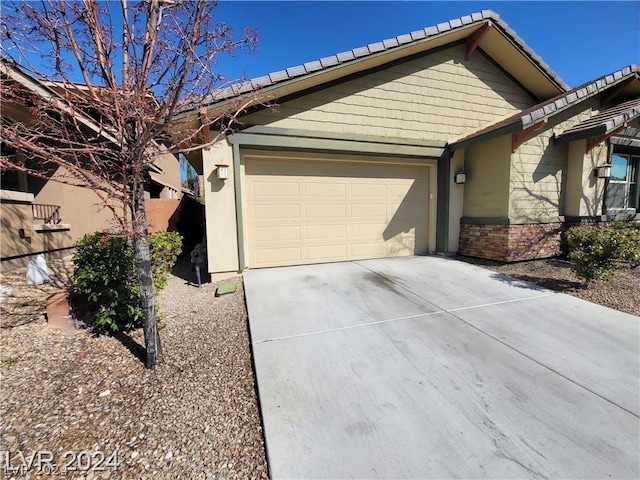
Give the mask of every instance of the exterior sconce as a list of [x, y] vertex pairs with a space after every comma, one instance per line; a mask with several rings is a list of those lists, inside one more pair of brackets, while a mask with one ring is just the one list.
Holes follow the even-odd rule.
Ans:
[[229, 172], [229, 168], [228, 165], [224, 165], [220, 164], [222, 165], [216, 165], [217, 178], [221, 180], [225, 180], [228, 179]]
[[462, 172], [459, 172], [454, 175], [454, 182], [457, 184], [465, 184], [466, 182], [466, 174], [463, 170]]
[[594, 174], [599, 178], [603, 179], [610, 178], [611, 170], [611, 165], [604, 165], [602, 166], [596, 167], [594, 170]]

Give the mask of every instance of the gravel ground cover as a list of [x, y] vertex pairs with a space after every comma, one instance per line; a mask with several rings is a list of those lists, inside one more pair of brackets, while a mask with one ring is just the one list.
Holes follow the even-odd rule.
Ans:
[[495, 261], [458, 256], [456, 259], [484, 267], [497, 272], [502, 273], [521, 280], [537, 284], [543, 287], [569, 294], [597, 304], [635, 315], [640, 316], [640, 267], [632, 268], [627, 264], [619, 264], [612, 282], [594, 282], [588, 285], [575, 275], [571, 267], [572, 263], [568, 260], [560, 258], [553, 258], [512, 263], [503, 263]]
[[[147, 371], [141, 362], [143, 339], [140, 331], [121, 337], [95, 337], [87, 330], [68, 332], [48, 327], [44, 315], [44, 297], [68, 284], [70, 269], [69, 262], [51, 261], [50, 266], [51, 282], [37, 287], [24, 285], [25, 269], [20, 269], [0, 276], [0, 450], [12, 456], [11, 466], [19, 465], [18, 452], [27, 456], [37, 451], [50, 450], [58, 466], [73, 459], [71, 452], [75, 452], [77, 468], [80, 452], [90, 451], [90, 463], [93, 467], [104, 453], [106, 461], [114, 451], [120, 464], [116, 470], [104, 463], [105, 471], [70, 472], [65, 475], [40, 475], [32, 468], [27, 475], [4, 475], [0, 464], [0, 478], [117, 478], [128, 479], [267, 478], [267, 468], [253, 376], [241, 277], [235, 279], [238, 288], [235, 293], [216, 298], [214, 294], [217, 284], [205, 284], [200, 288], [195, 287], [187, 265], [182, 263], [159, 298], [162, 316], [161, 331], [166, 360], [154, 371]], [[549, 259], [508, 264], [457, 256], [461, 260], [632, 314], [640, 315], [640, 270], [621, 266], [611, 283], [596, 282], [586, 287], [574, 274], [569, 260]]]
[[[260, 419], [257, 405], [247, 329], [247, 319], [241, 278], [236, 278], [237, 292], [215, 298], [216, 284], [204, 284], [200, 289], [186, 281], [188, 269], [183, 268], [179, 276], [172, 276], [159, 299], [162, 317], [161, 330], [165, 359], [155, 371], [146, 370], [138, 357], [143, 354], [141, 331], [117, 338], [106, 336], [96, 337], [86, 330], [68, 332], [50, 328], [44, 321], [42, 298], [57, 286], [25, 287], [15, 281], [21, 279], [24, 285], [24, 270], [0, 277], [0, 284], [6, 287], [12, 280], [11, 291], [3, 290], [0, 365], [0, 449], [12, 455], [12, 466], [19, 465], [18, 451], [30, 456], [34, 451], [50, 450], [58, 466], [72, 460], [72, 451], [78, 457], [72, 466], [79, 466], [82, 451], [89, 451], [90, 464], [94, 467], [104, 453], [106, 461], [115, 451], [120, 465], [116, 470], [108, 464], [104, 471], [74, 472], [59, 476], [40, 475], [33, 469], [26, 475], [13, 475], [17, 478], [124, 478], [129, 479], [268, 478]], [[86, 464], [87, 454], [82, 454], [82, 459]]]

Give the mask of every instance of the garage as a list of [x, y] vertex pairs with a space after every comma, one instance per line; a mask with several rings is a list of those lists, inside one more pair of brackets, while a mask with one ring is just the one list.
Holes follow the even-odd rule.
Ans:
[[248, 266], [252, 268], [427, 254], [429, 249], [430, 166], [424, 164], [363, 157], [351, 158], [297, 156], [284, 154], [260, 155], [244, 154], [245, 232]]

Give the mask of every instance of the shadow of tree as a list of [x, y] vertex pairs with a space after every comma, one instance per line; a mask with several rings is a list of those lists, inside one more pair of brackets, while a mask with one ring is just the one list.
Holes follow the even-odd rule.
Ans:
[[[575, 292], [584, 290], [588, 287], [576, 278], [572, 270], [572, 261], [559, 257], [520, 262], [504, 262], [470, 257], [456, 256], [455, 259], [492, 270], [494, 269], [493, 278], [521, 288], [538, 289], [546, 289], [563, 292]], [[527, 267], [519, 271], [523, 265]]]
[[513, 274], [509, 275], [501, 273], [496, 273], [491, 276], [496, 279], [516, 286], [520, 286], [524, 287], [528, 286], [535, 290], [546, 289], [563, 292], [564, 291], [585, 289], [585, 284], [581, 282], [565, 279], [533, 275], [519, 274]]
[[[185, 284], [197, 286], [197, 278], [195, 270], [191, 262], [190, 256], [186, 253], [181, 253], [171, 271], [172, 275], [185, 280]], [[205, 270], [207, 269], [201, 269], [201, 282], [206, 284], [209, 280], [208, 274]]]
[[125, 347], [129, 350], [132, 355], [138, 359], [141, 363], [146, 364], [146, 351], [144, 347], [128, 334], [123, 332], [116, 332], [111, 335], [116, 339]]

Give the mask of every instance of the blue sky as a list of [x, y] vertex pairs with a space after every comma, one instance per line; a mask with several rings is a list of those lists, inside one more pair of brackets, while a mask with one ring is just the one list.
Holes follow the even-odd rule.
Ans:
[[245, 27], [252, 27], [258, 30], [260, 38], [256, 52], [250, 55], [240, 53], [236, 57], [222, 59], [218, 67], [227, 79], [251, 78], [409, 32], [484, 9], [494, 10], [572, 87], [632, 63], [640, 63], [640, 2], [609, 1], [605, 2], [578, 1], [566, 2], [505, 2], [358, 1], [354, 2], [332, 1], [313, 2], [309, 1], [232, 1], [221, 3], [218, 9], [219, 19], [239, 30]]

